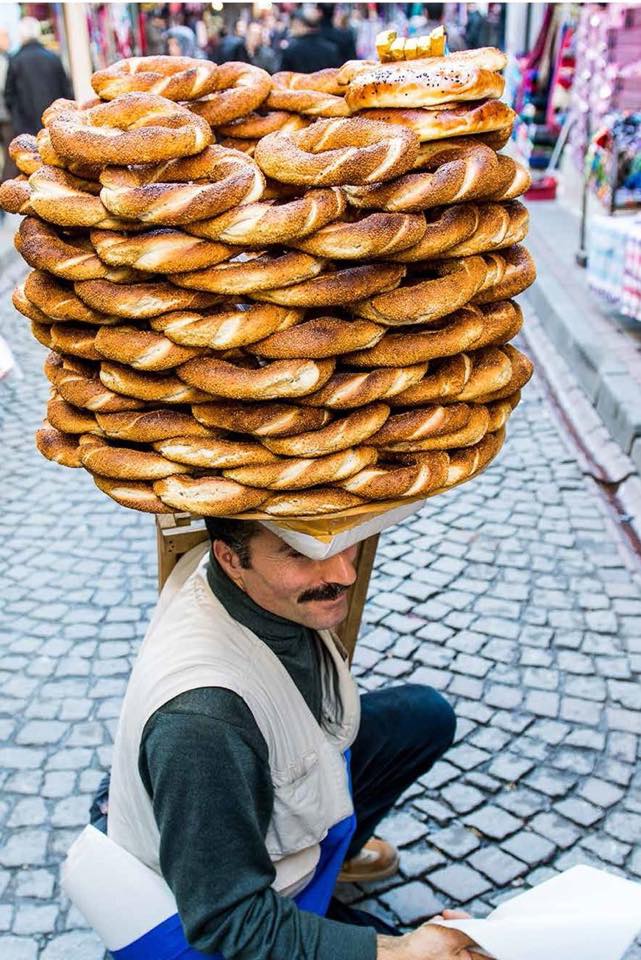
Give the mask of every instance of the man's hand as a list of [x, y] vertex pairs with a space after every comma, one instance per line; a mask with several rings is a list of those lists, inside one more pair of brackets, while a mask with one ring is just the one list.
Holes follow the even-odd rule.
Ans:
[[[429, 921], [412, 932], [401, 937], [378, 937], [377, 960], [483, 960], [481, 955], [473, 951], [474, 943], [468, 936], [457, 930], [441, 927]], [[442, 915], [434, 919], [465, 919], [470, 916], [462, 911], [444, 910]]]

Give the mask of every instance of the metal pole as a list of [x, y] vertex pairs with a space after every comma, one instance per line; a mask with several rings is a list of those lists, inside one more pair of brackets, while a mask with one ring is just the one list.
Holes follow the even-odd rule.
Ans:
[[591, 139], [591, 121], [589, 104], [588, 103], [586, 114], [586, 149], [583, 161], [583, 183], [579, 242], [579, 248], [575, 257], [577, 265], [583, 268], [587, 268], [588, 258], [586, 243], [587, 220], [588, 210], [589, 188], [589, 172], [586, 161]]
[[92, 72], [86, 3], [63, 3], [65, 30], [68, 48], [71, 74], [75, 97], [81, 102], [96, 97], [90, 82]]

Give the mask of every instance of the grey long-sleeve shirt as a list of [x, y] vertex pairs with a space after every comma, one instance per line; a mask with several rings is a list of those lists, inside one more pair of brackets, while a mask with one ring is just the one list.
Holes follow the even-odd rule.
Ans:
[[[267, 746], [251, 712], [242, 699], [229, 690], [208, 687], [183, 693], [159, 709], [149, 720], [144, 730], [139, 757], [139, 771], [151, 800], [160, 832], [160, 860], [162, 871], [177, 900], [179, 911], [190, 945], [206, 954], [220, 953], [230, 960], [376, 960], [376, 937], [374, 929], [335, 922], [298, 909], [292, 899], [280, 896], [270, 887], [276, 875], [264, 842], [272, 811], [273, 795]], [[314, 632], [262, 610], [228, 579], [214, 559], [210, 559], [208, 578], [211, 587], [232, 616], [256, 633], [282, 661], [316, 718], [320, 718], [321, 692], [318, 658], [322, 655]]]

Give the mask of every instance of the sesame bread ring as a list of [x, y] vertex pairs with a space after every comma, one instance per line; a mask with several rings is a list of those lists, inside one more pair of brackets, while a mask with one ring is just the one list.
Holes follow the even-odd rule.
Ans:
[[163, 503], [154, 492], [152, 484], [139, 481], [131, 481], [115, 480], [93, 475], [93, 479], [97, 487], [116, 502], [123, 506], [140, 511], [157, 514], [167, 514], [173, 512], [173, 508]]
[[97, 362], [102, 358], [95, 345], [96, 337], [96, 329], [89, 326], [64, 323], [62, 324], [53, 324], [49, 329], [52, 349], [59, 353]]
[[331, 317], [318, 317], [298, 324], [290, 329], [275, 333], [263, 340], [248, 347], [248, 352], [258, 356], [273, 359], [307, 358], [312, 359], [329, 358], [358, 349], [364, 349], [377, 343], [386, 331], [385, 327], [367, 321], [355, 320], [347, 320]]
[[133, 326], [121, 325], [101, 328], [95, 338], [95, 347], [99, 353], [98, 360], [103, 358], [128, 365], [138, 370], [155, 371], [169, 370], [203, 353], [202, 348], [180, 346], [161, 334]]
[[[356, 314], [379, 323], [390, 326], [424, 323], [429, 323], [457, 309], [470, 301], [481, 288], [487, 276], [487, 267], [482, 257], [468, 257], [445, 261], [448, 267], [436, 266], [434, 278], [400, 286], [390, 292], [384, 292], [356, 303], [353, 308]], [[440, 275], [441, 269], [446, 275]]]
[[123, 94], [134, 92], [152, 93], [173, 101], [184, 101], [193, 100], [206, 95], [217, 89], [216, 65], [206, 60], [177, 56], [148, 56], [123, 59], [104, 69], [94, 72], [91, 78], [92, 87], [98, 96], [104, 100], [111, 100]]
[[31, 203], [31, 190], [27, 177], [23, 175], [18, 176], [18, 177], [4, 181], [0, 186], [0, 209], [13, 214], [30, 215], [34, 213]]
[[178, 226], [211, 217], [232, 207], [255, 201], [262, 196], [265, 185], [265, 178], [252, 159], [243, 153], [215, 145], [207, 148], [198, 155], [171, 160], [156, 166], [108, 167], [100, 174], [101, 189], [100, 198], [107, 209], [116, 216], [169, 226]]
[[79, 434], [94, 433], [100, 436], [102, 432], [94, 414], [84, 409], [74, 407], [62, 398], [55, 390], [47, 405], [47, 419], [51, 426], [63, 433], [70, 434]]
[[362, 116], [372, 121], [383, 122], [403, 126], [413, 131], [422, 142], [480, 134], [511, 128], [516, 118], [515, 112], [501, 100], [490, 99], [474, 103], [462, 103], [448, 104], [431, 109], [410, 110], [402, 109], [376, 109], [363, 111]]
[[[316, 277], [296, 284], [268, 289], [255, 290], [252, 295], [256, 299], [279, 304], [301, 307], [314, 307], [341, 306], [351, 301], [372, 296], [396, 288], [405, 274], [405, 268], [401, 265], [386, 263], [369, 263], [326, 272]], [[371, 302], [362, 299], [363, 304]]]
[[267, 100], [267, 107], [276, 110], [284, 110], [315, 117], [346, 117], [352, 113], [336, 80], [336, 70], [329, 68], [309, 74], [305, 74], [288, 71], [282, 71], [273, 75], [272, 79], [273, 85]]
[[258, 487], [279, 490], [298, 490], [339, 481], [353, 475], [376, 461], [377, 454], [373, 447], [359, 447], [316, 458], [296, 458], [284, 459], [272, 464], [236, 468], [224, 471], [224, 476], [235, 481]]
[[35, 437], [37, 450], [47, 459], [70, 468], [78, 468], [82, 466], [78, 438], [75, 436], [67, 435], [45, 424], [42, 428], [36, 431]]
[[418, 211], [448, 204], [491, 196], [498, 190], [503, 182], [496, 153], [485, 145], [465, 140], [453, 147], [445, 140], [432, 144], [431, 171], [409, 173], [389, 183], [345, 188], [350, 204], [360, 208], [374, 208], [395, 211]]
[[392, 368], [383, 368], [366, 372], [336, 372], [320, 390], [301, 399], [301, 403], [315, 407], [319, 406], [337, 410], [352, 409], [379, 400], [391, 398], [421, 381], [427, 370], [427, 363], [404, 367]]
[[40, 270], [46, 270], [64, 279], [72, 280], [104, 277], [109, 273], [109, 269], [96, 254], [92, 246], [86, 239], [74, 237], [63, 238], [49, 225], [34, 217], [26, 217], [22, 222], [15, 238], [16, 247], [30, 266]]
[[98, 226], [115, 229], [128, 227], [129, 221], [113, 216], [103, 204], [99, 196], [100, 184], [80, 179], [62, 168], [50, 166], [42, 166], [29, 177], [31, 207], [41, 218], [62, 227], [91, 227]]
[[279, 244], [315, 232], [343, 214], [346, 207], [345, 195], [339, 187], [306, 191], [302, 197], [282, 202], [271, 201], [249, 204], [230, 210], [215, 218], [188, 225], [186, 230], [193, 235], [235, 244], [261, 247], [267, 244]]
[[234, 137], [223, 137], [218, 140], [218, 144], [222, 147], [239, 151], [245, 154], [249, 157], [253, 158], [258, 140], [242, 139]]
[[155, 163], [174, 158], [197, 154], [212, 142], [212, 133], [207, 121], [185, 108], [162, 97], [144, 93], [129, 93], [87, 109], [64, 110], [54, 115], [47, 124], [54, 150], [62, 159], [97, 164], [123, 164]]
[[238, 62], [228, 62], [217, 68], [216, 76], [216, 91], [201, 100], [191, 102], [187, 105], [194, 114], [203, 119], [212, 127], [219, 127], [239, 118], [244, 117], [256, 110], [266, 100], [272, 85], [271, 76], [265, 71], [246, 63]]
[[[243, 254], [240, 258], [203, 270], [173, 274], [172, 279], [178, 286], [228, 295], [253, 294], [274, 288], [293, 285], [317, 276], [324, 266], [324, 260], [296, 251], [280, 252], [252, 255]], [[294, 306], [300, 305], [294, 301], [290, 304]]]
[[210, 438], [212, 439], [178, 436], [153, 443], [154, 449], [169, 459], [191, 467], [224, 469], [249, 465], [260, 465], [276, 461], [278, 458], [267, 450], [262, 444], [256, 442]]
[[342, 220], [331, 223], [307, 237], [290, 240], [290, 245], [300, 250], [316, 255], [340, 260], [349, 259], [381, 258], [417, 244], [425, 233], [426, 223], [423, 215], [414, 215], [403, 213], [375, 213], [354, 222]]
[[209, 429], [197, 421], [191, 414], [176, 410], [160, 408], [153, 410], [108, 414], [98, 413], [96, 419], [98, 427], [107, 437], [128, 442], [151, 443], [176, 437], [214, 437], [217, 432]]
[[284, 110], [271, 110], [265, 114], [251, 113], [229, 123], [218, 127], [217, 132], [225, 137], [242, 140], [256, 141], [269, 134], [282, 130], [288, 132], [305, 128], [312, 120]]
[[390, 408], [381, 402], [360, 408], [342, 418], [334, 420], [322, 429], [303, 433], [283, 438], [263, 438], [262, 443], [275, 455], [297, 457], [322, 456], [362, 444], [379, 431], [389, 416]]
[[74, 321], [96, 325], [115, 324], [119, 322], [117, 317], [105, 314], [92, 309], [83, 302], [75, 293], [73, 288], [44, 271], [35, 270], [27, 275], [24, 284], [24, 295], [52, 321], [56, 320], [62, 322]]
[[14, 306], [21, 314], [39, 325], [48, 325], [52, 324], [53, 320], [31, 301], [27, 297], [25, 291], [25, 281], [17, 285], [12, 294], [12, 302]]
[[406, 498], [422, 496], [446, 484], [450, 456], [445, 451], [435, 451], [415, 457], [414, 462], [404, 465], [381, 463], [368, 467], [340, 483], [341, 488], [370, 500], [393, 500], [401, 497]]
[[152, 319], [150, 325], [154, 331], [162, 332], [174, 342], [185, 346], [202, 347], [223, 351], [248, 345], [264, 339], [277, 332], [286, 330], [303, 319], [303, 311], [266, 304], [231, 304], [222, 306], [205, 314], [190, 312], [171, 312]]
[[194, 405], [191, 410], [195, 418], [206, 427], [251, 434], [261, 437], [271, 437], [288, 436], [322, 428], [330, 419], [329, 411], [319, 409], [307, 409], [291, 404], [262, 402], [254, 403], [226, 403], [221, 401]]
[[269, 516], [278, 517], [296, 516], [294, 517], [319, 516], [336, 513], [363, 505], [367, 502], [362, 498], [343, 490], [330, 487], [323, 487], [306, 490], [273, 495], [261, 505], [261, 511]]
[[395, 262], [411, 263], [442, 256], [453, 247], [473, 236], [478, 226], [480, 218], [480, 206], [469, 203], [445, 207], [437, 211], [433, 210], [428, 213], [426, 229], [422, 238], [414, 245], [394, 254], [392, 258]]
[[343, 96], [345, 89], [345, 85], [339, 82], [340, 69], [336, 68], [327, 68], [309, 73], [303, 73], [291, 71], [281, 71], [274, 74], [272, 80], [275, 85], [293, 90], [312, 90], [337, 96]]
[[504, 427], [513, 411], [520, 401], [520, 392], [509, 398], [498, 400], [487, 405], [489, 417], [488, 432], [494, 432]]
[[[447, 138], [447, 143], [452, 147], [472, 143], [483, 144], [496, 152], [502, 148], [509, 141], [511, 134], [511, 126], [500, 130], [474, 134], [466, 137], [457, 137]], [[433, 147], [438, 144], [440, 140], [428, 140], [421, 143], [416, 161], [413, 169], [418, 170], [429, 168], [429, 162], [433, 155]], [[502, 165], [501, 157], [498, 157], [499, 165]], [[507, 182], [507, 170], [504, 175]]]
[[97, 310], [108, 310], [117, 317], [140, 319], [152, 317], [172, 310], [197, 310], [204, 309], [218, 302], [219, 298], [206, 293], [185, 290], [163, 281], [132, 284], [116, 284], [107, 280], [89, 280], [74, 283], [74, 291], [84, 304]]
[[44, 346], [51, 350], [53, 345], [50, 330], [51, 328], [46, 324], [33, 320], [31, 320], [30, 327], [33, 337]]
[[44, 126], [36, 136], [37, 147], [42, 160], [45, 165], [63, 168], [78, 178], [87, 181], [98, 181], [102, 168], [101, 164], [84, 163], [71, 160], [65, 160], [57, 154], [51, 141], [49, 130]]
[[411, 168], [418, 153], [418, 139], [414, 133], [402, 127], [376, 123], [360, 118], [318, 120], [306, 129], [289, 133], [278, 132], [263, 138], [256, 147], [255, 158], [262, 170], [273, 179], [287, 183], [318, 186], [325, 185], [364, 184], [393, 179]]
[[462, 403], [447, 406], [433, 405], [393, 414], [381, 428], [370, 440], [372, 446], [387, 447], [391, 444], [403, 441], [412, 442], [445, 435], [463, 429], [469, 422], [472, 410], [470, 406]]
[[8, 147], [8, 153], [18, 170], [23, 174], [29, 175], [42, 166], [43, 161], [39, 153], [35, 136], [25, 133], [17, 136], [11, 141]]
[[431, 436], [404, 441], [392, 442], [385, 444], [382, 449], [394, 452], [410, 452], [434, 450], [448, 450], [452, 448], [472, 446], [481, 440], [487, 433], [490, 421], [488, 409], [484, 406], [471, 406], [469, 416], [464, 426], [449, 433], [441, 433]]
[[[99, 376], [102, 383], [124, 400], [132, 397], [139, 401], [145, 401], [181, 404], [200, 403], [210, 399], [206, 393], [188, 386], [175, 376], [136, 371], [129, 367], [105, 361], [101, 363]], [[139, 409], [144, 407], [144, 403], [132, 401], [131, 405], [117, 409]]]
[[153, 484], [153, 489], [155, 494], [168, 506], [175, 510], [188, 512], [203, 516], [226, 516], [239, 514], [259, 507], [268, 497], [267, 491], [243, 485], [222, 477], [181, 477], [168, 477]]
[[44, 370], [46, 375], [63, 399], [74, 406], [93, 411], [115, 412], [140, 409], [143, 405], [139, 400], [119, 395], [104, 385], [98, 377], [96, 367], [87, 362], [68, 357], [64, 358], [52, 352], [45, 361]]
[[512, 200], [526, 193], [532, 183], [532, 177], [528, 169], [522, 164], [509, 157], [502, 155], [498, 155], [498, 159], [503, 177], [502, 187], [490, 198], [498, 201], [503, 200]]
[[234, 400], [262, 400], [303, 396], [321, 387], [329, 378], [333, 372], [335, 364], [333, 360], [323, 360], [317, 361], [296, 359], [276, 361], [257, 369], [250, 369], [216, 358], [195, 358], [177, 368], [179, 378], [191, 386], [219, 397]]
[[160, 272], [169, 274], [180, 271], [187, 265], [193, 269], [199, 269], [217, 264], [236, 254], [239, 250], [222, 243], [216, 243], [190, 236], [178, 230], [160, 228], [135, 236], [100, 229], [92, 230], [90, 236], [92, 245], [101, 261], [111, 266], [128, 266], [137, 270], [151, 272]]
[[432, 402], [468, 401], [483, 396], [491, 390], [503, 387], [512, 379], [512, 364], [508, 355], [502, 348], [488, 347], [469, 354], [463, 353], [430, 364], [429, 372], [421, 381], [394, 397], [391, 406], [410, 406], [421, 405]]
[[157, 480], [175, 474], [188, 472], [189, 468], [150, 451], [128, 447], [120, 447], [94, 435], [87, 434], [79, 437], [79, 454], [82, 465], [92, 472], [113, 479], [138, 480]]
[[493, 254], [492, 257], [500, 257], [504, 265], [504, 273], [501, 279], [489, 287], [482, 290], [474, 299], [475, 303], [487, 303], [512, 298], [526, 289], [536, 280], [536, 269], [533, 259], [525, 247], [518, 245], [504, 250], [499, 254]]
[[[502, 447], [505, 437], [505, 430], [500, 430], [493, 433], [488, 432], [480, 441], [470, 447], [459, 449], [449, 450], [449, 464], [445, 486], [450, 487], [465, 480], [478, 473], [493, 460]], [[417, 456], [422, 457], [424, 453]]]
[[533, 374], [534, 366], [530, 359], [510, 344], [506, 343], [501, 348], [502, 352], [507, 355], [510, 361], [512, 373], [509, 382], [502, 387], [475, 398], [478, 402], [489, 403], [509, 397], [525, 386]]
[[485, 98], [498, 99], [503, 93], [505, 82], [501, 75], [471, 63], [454, 62], [450, 56], [433, 58], [417, 63], [406, 63], [403, 68], [391, 68], [384, 64], [371, 70], [362, 72], [350, 82], [344, 98], [351, 111], [394, 108], [428, 108], [460, 101], [473, 101]]
[[505, 204], [491, 203], [479, 205], [479, 221], [476, 231], [467, 239], [449, 248], [442, 254], [446, 258], [471, 255], [501, 249], [512, 246], [522, 240], [527, 235], [529, 219], [527, 208], [516, 200]]

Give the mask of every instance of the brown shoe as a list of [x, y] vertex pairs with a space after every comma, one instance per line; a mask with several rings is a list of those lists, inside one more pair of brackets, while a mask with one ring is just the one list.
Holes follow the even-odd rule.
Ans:
[[395, 847], [390, 843], [378, 838], [373, 838], [368, 841], [357, 855], [353, 858], [344, 862], [338, 877], [338, 882], [351, 882], [366, 883], [388, 878], [397, 872], [399, 865], [399, 855]]

